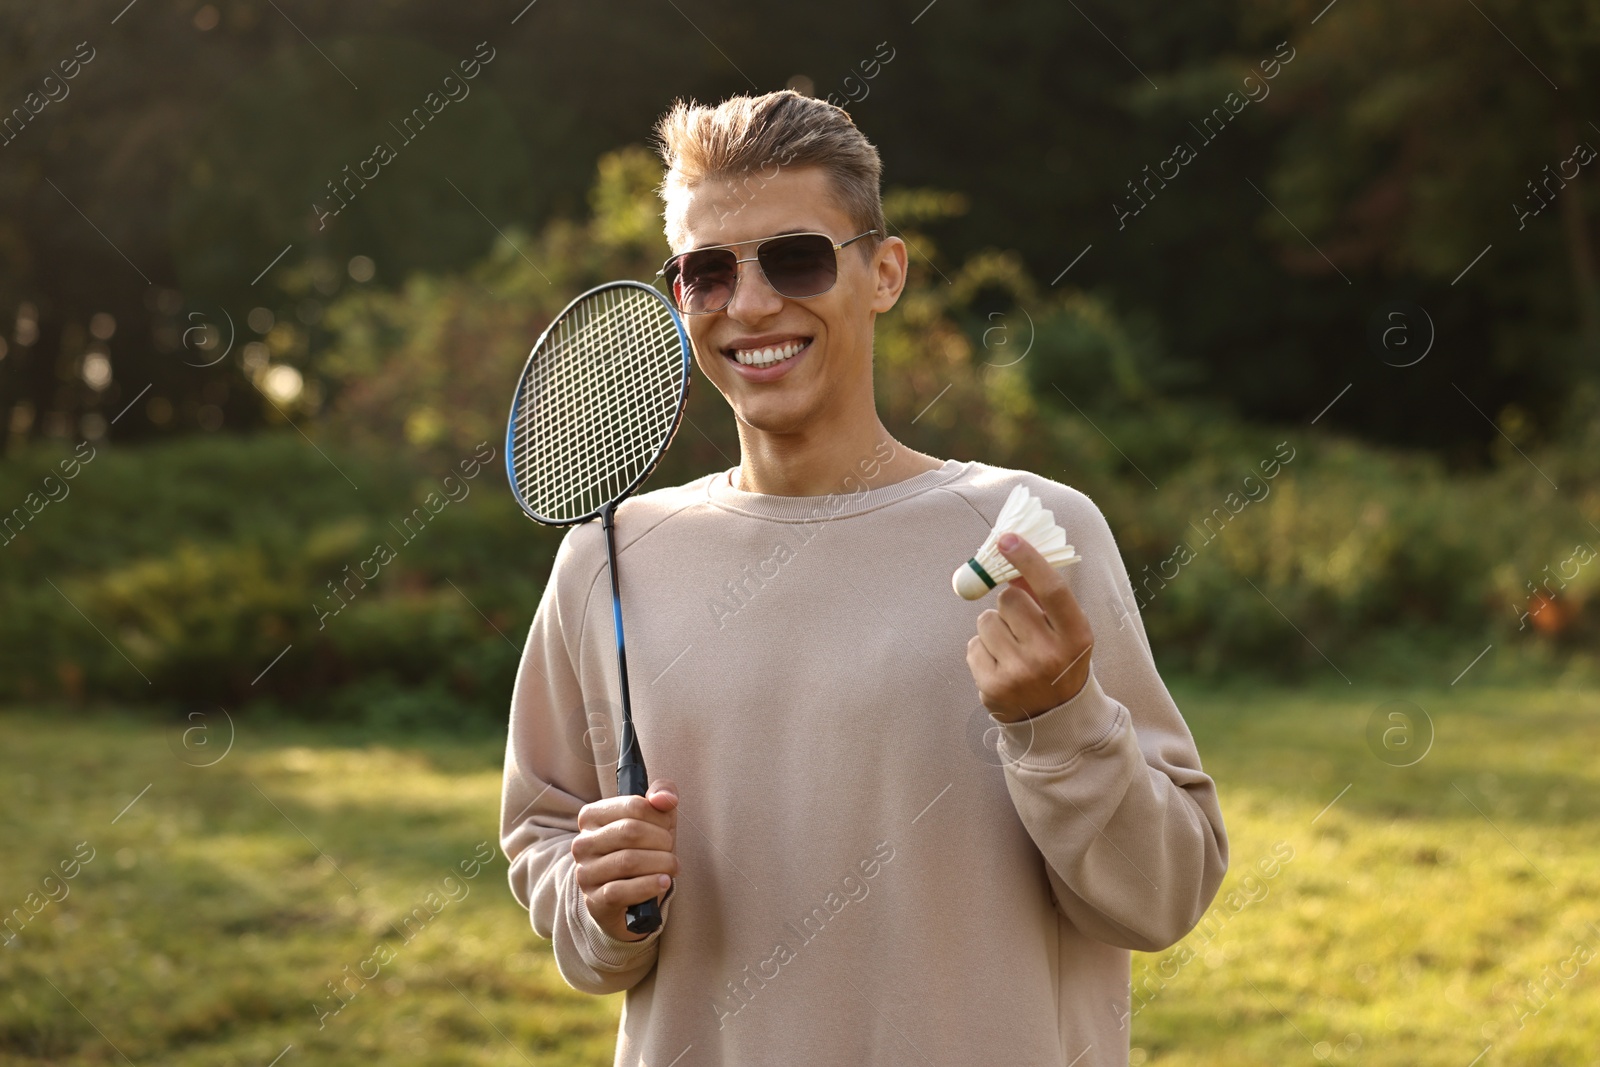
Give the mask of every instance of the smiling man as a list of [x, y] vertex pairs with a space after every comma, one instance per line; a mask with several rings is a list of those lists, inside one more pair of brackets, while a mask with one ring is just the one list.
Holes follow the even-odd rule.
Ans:
[[[655, 779], [646, 798], [613, 795], [620, 719], [602, 530], [587, 523], [565, 537], [530, 632], [512, 698], [500, 823], [513, 891], [574, 989], [600, 994], [626, 990], [615, 1063], [631, 1065], [1000, 1064], [1123, 1067], [1129, 1055], [1131, 950], [1157, 952], [1184, 937], [1211, 903], [1227, 868], [1228, 844], [1214, 786], [1154, 662], [1127, 573], [1104, 515], [1084, 493], [1033, 473], [924, 455], [893, 439], [878, 417], [873, 394], [873, 322], [900, 298], [908, 256], [881, 213], [879, 154], [840, 108], [787, 91], [704, 106], [679, 103], [659, 123], [667, 238], [675, 252], [662, 271], [687, 325], [698, 366], [733, 408], [742, 449], [738, 466], [627, 500], [616, 516], [635, 723]], [[1000, 546], [1022, 573], [986, 606], [957, 599], [948, 576], [986, 535], [1011, 489], [1020, 483], [1042, 498], [1084, 560], [1060, 573], [1027, 544]], [[643, 937], [626, 930], [626, 907], [659, 896], [664, 923]]]

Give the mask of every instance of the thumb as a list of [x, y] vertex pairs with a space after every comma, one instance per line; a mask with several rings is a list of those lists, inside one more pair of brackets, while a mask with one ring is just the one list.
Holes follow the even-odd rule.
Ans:
[[659, 778], [652, 781], [647, 792], [647, 799], [657, 810], [668, 811], [676, 807], [678, 799], [678, 791], [675, 781], [669, 778]]

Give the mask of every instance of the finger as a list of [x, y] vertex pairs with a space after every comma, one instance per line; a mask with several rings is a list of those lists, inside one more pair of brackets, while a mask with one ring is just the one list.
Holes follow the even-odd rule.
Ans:
[[[595, 835], [600, 845], [608, 852], [629, 848], [642, 848], [671, 850], [675, 843], [675, 832], [673, 827], [654, 820], [641, 820], [629, 819], [610, 824], [597, 831]], [[659, 821], [670, 817], [664, 813], [654, 813]]]
[[[1028, 594], [1029, 598], [1038, 604], [1039, 600], [1038, 594], [1035, 593], [1025, 577], [1019, 575], [1007, 582], [1006, 588], [1017, 588]], [[1002, 589], [1002, 593], [1006, 590]]]
[[674, 829], [639, 820], [630, 819], [607, 824], [597, 829], [582, 831], [573, 839], [572, 854], [581, 861], [627, 849], [652, 849], [670, 851], [676, 846]]
[[642, 849], [627, 849], [579, 863], [576, 875], [580, 888], [587, 890], [596, 889], [608, 883], [661, 874], [676, 878], [679, 872], [678, 858], [671, 852]]
[[608, 798], [603, 800], [586, 804], [581, 807], [578, 814], [577, 824], [580, 831], [592, 830], [610, 821], [609, 809], [616, 804], [616, 798]]
[[1016, 636], [1000, 613], [993, 608], [980, 613], [977, 622], [978, 634], [993, 657], [1002, 662], [1015, 657], [1021, 650]]
[[678, 804], [678, 792], [676, 782], [669, 778], [659, 778], [652, 781], [647, 791], [647, 800], [656, 810], [664, 812], [673, 810]]
[[613, 822], [628, 819], [650, 820], [654, 817], [659, 819], [661, 813], [644, 797], [629, 795], [618, 795], [584, 805], [579, 812], [579, 830], [595, 829]]
[[998, 677], [999, 665], [993, 656], [983, 644], [981, 638], [976, 635], [969, 640], [966, 660], [975, 686], [981, 693], [992, 687]]
[[998, 669], [998, 661], [988, 648], [980, 635], [974, 635], [969, 641], [967, 647], [967, 661], [970, 669], [976, 674], [981, 672], [986, 678]]
[[[614, 798], [623, 802], [620, 809], [620, 814], [611, 821], [635, 820], [667, 826], [673, 821], [672, 809], [676, 806], [676, 793], [659, 793], [656, 798], [632, 795]], [[665, 810], [652, 800], [658, 800], [666, 805]]]
[[609, 856], [630, 851], [674, 854], [675, 842], [672, 837], [657, 829], [655, 835], [613, 836], [609, 830], [582, 834], [572, 840], [570, 852], [580, 867], [597, 862]]
[[605, 909], [619, 911], [629, 906], [661, 897], [669, 888], [660, 884], [660, 874], [649, 875], [610, 882], [585, 892], [585, 896], [595, 901]]
[[1009, 585], [997, 595], [996, 608], [1022, 647], [1043, 644], [1054, 636], [1054, 629], [1044, 611], [1029, 589], [1015, 589]]
[[1081, 611], [1063, 574], [1054, 568], [1036, 548], [1015, 534], [1006, 534], [999, 539], [998, 546], [1002, 554], [1019, 572], [1020, 580], [1026, 582], [1026, 590], [1042, 608], [1045, 614], [1056, 629], [1063, 630]]

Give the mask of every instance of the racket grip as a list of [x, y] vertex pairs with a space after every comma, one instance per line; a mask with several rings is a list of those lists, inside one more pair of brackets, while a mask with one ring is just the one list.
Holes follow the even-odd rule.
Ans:
[[629, 931], [636, 934], [650, 934], [661, 926], [662, 920], [658, 898], [628, 906], [624, 923]]
[[[658, 898], [630, 905], [625, 914], [625, 927], [633, 934], [650, 934], [661, 926], [662, 920]], [[642, 761], [625, 759], [617, 769], [617, 791], [619, 795], [646, 795], [648, 786], [647, 773]]]

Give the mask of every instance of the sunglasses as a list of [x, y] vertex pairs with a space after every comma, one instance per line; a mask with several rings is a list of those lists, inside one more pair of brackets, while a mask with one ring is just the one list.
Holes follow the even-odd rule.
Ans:
[[738, 281], [737, 265], [746, 262], [757, 261], [769, 285], [781, 296], [794, 299], [813, 297], [828, 292], [838, 280], [838, 250], [879, 231], [872, 229], [837, 244], [827, 234], [803, 233], [774, 236], [758, 243], [754, 257], [738, 258], [732, 246], [714, 246], [692, 250], [669, 258], [656, 276], [665, 277], [674, 307], [683, 314], [696, 315], [723, 311], [731, 301]]

